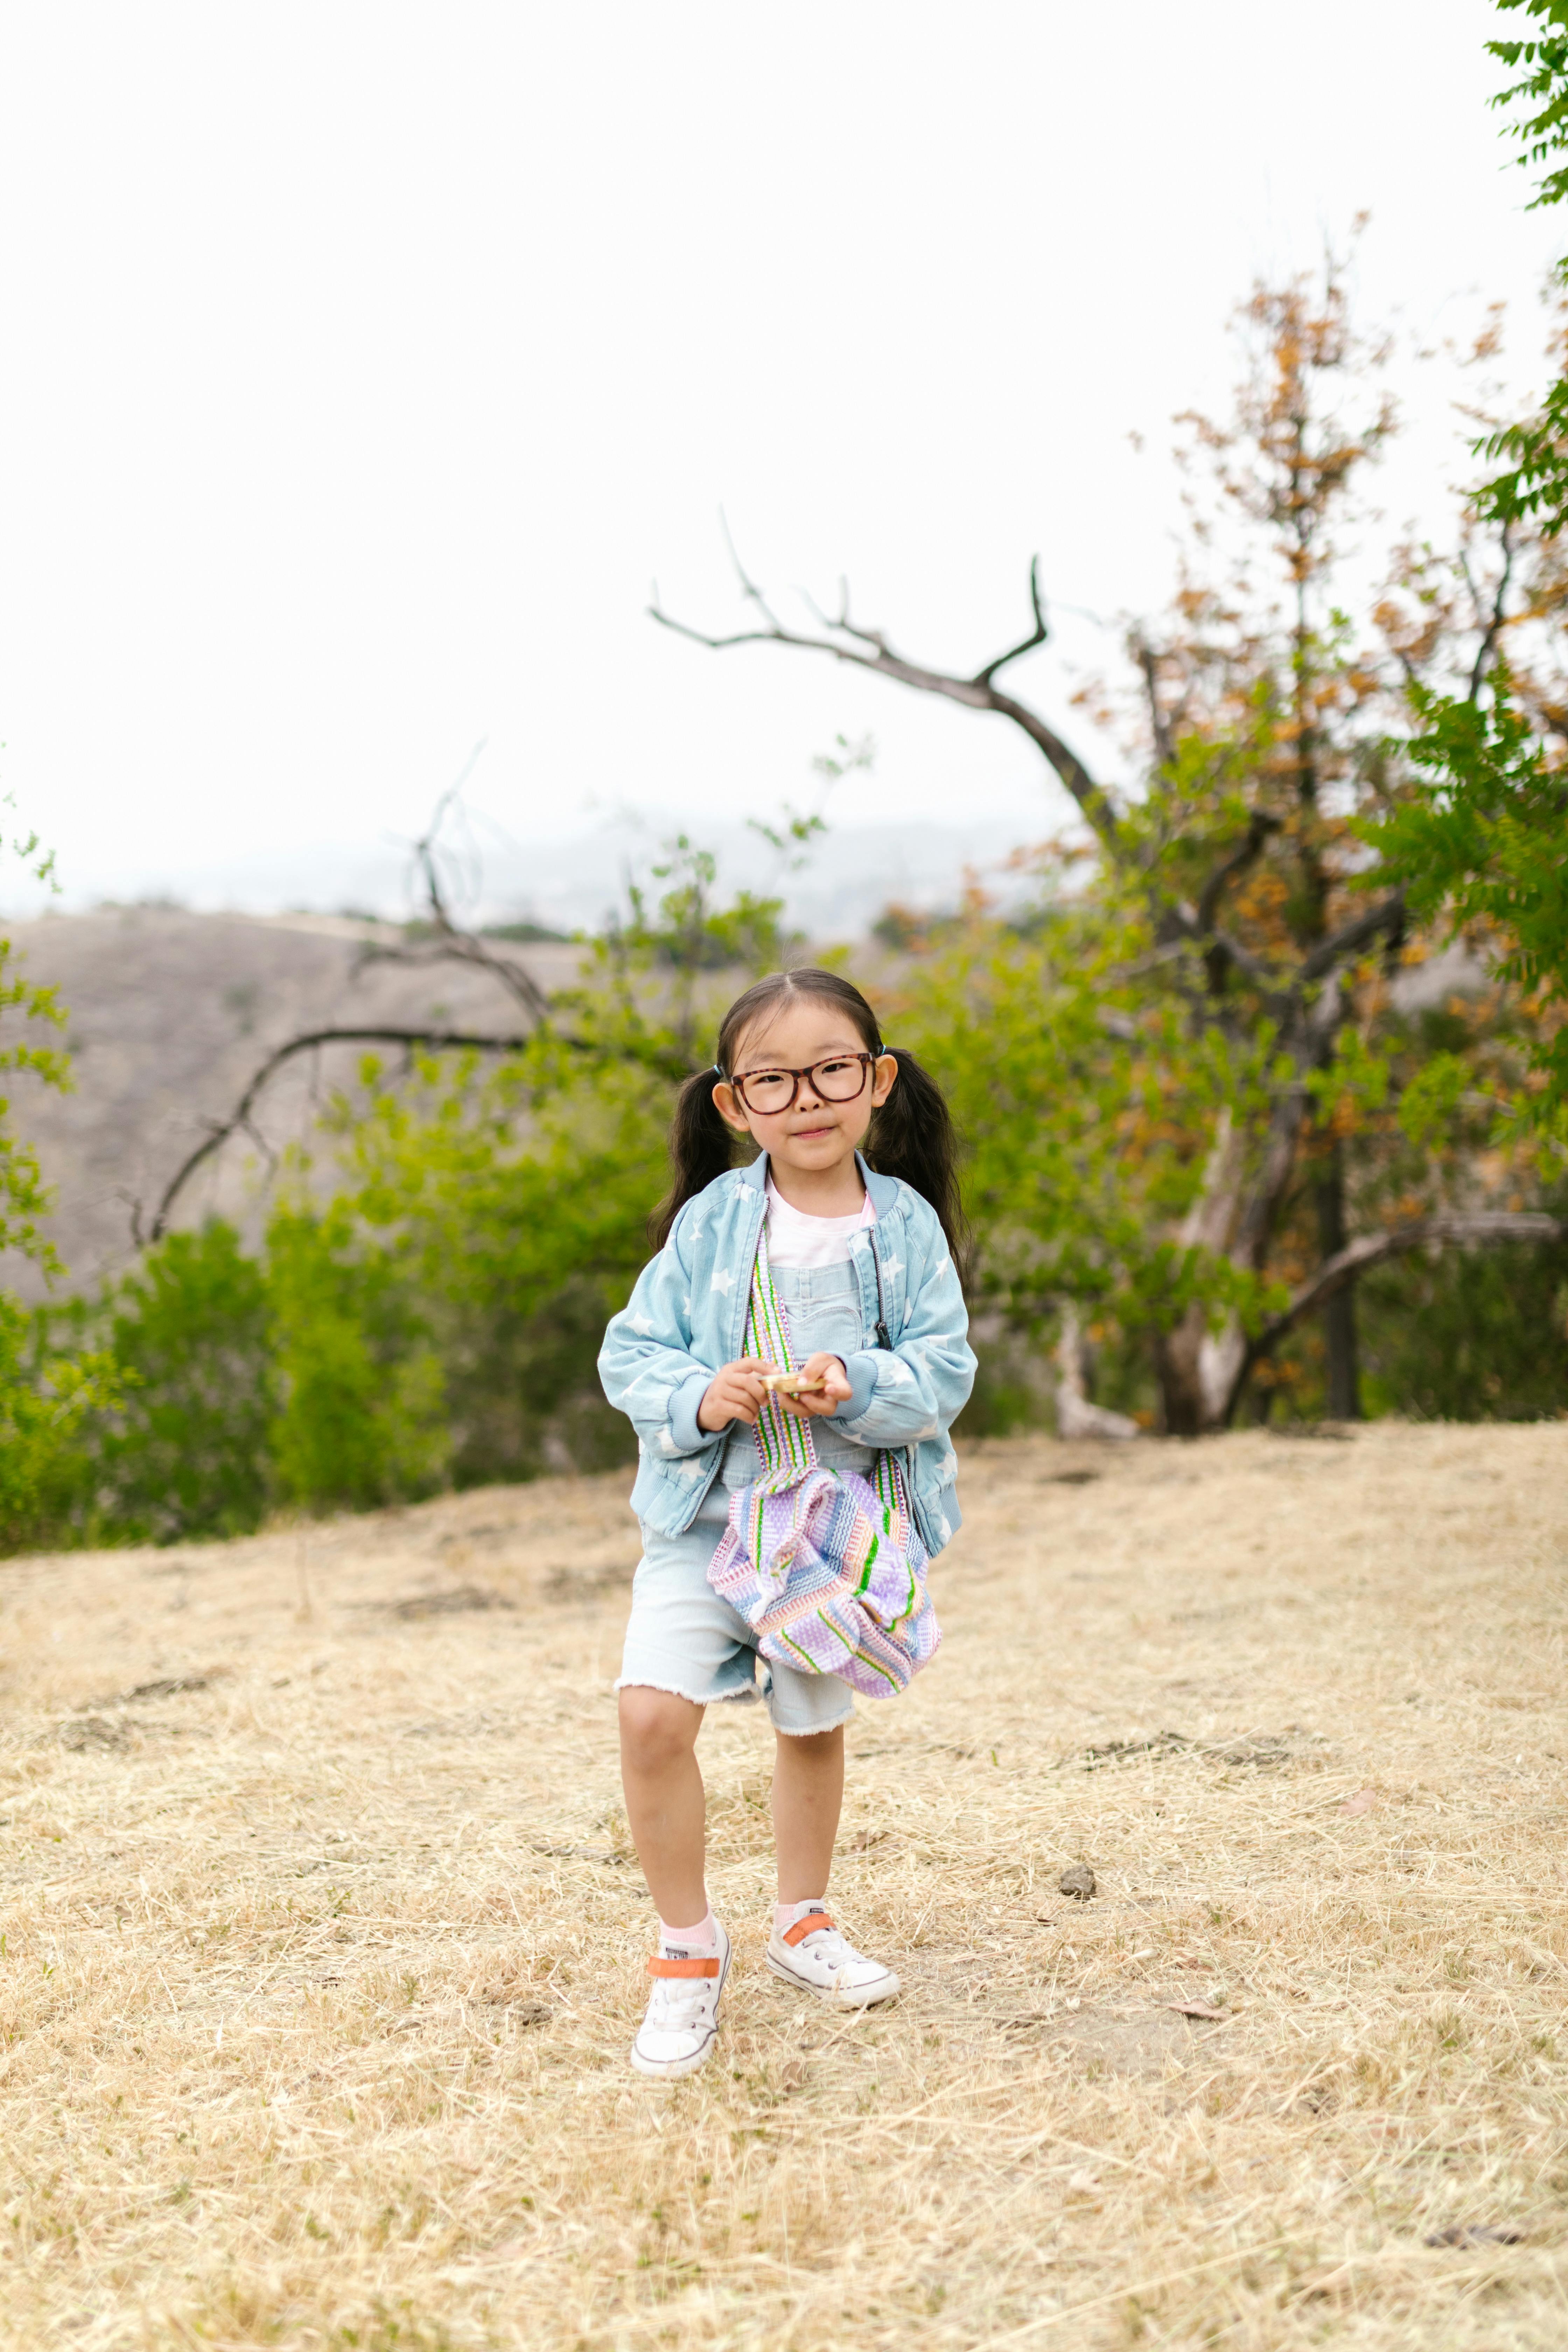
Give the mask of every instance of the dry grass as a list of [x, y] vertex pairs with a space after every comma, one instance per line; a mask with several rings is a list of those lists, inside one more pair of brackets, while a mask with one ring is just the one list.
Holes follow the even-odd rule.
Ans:
[[[646, 2086], [625, 2069], [649, 1921], [619, 1807], [610, 1695], [636, 1538], [616, 1480], [536, 1486], [230, 1546], [15, 1562], [1, 1570], [0, 1845], [6, 1874], [0, 2009], [5, 2211], [0, 2235], [0, 2341], [7, 2346], [653, 2347], [1559, 2347], [1568, 2340], [1568, 1901], [1563, 1621], [1568, 1430], [1383, 1427], [1340, 1444], [1266, 1436], [1096, 1453], [1030, 1442], [971, 1451], [967, 1529], [936, 1576], [949, 1645], [908, 1698], [857, 1716], [837, 1902], [851, 1930], [906, 1974], [902, 2003], [857, 2022], [806, 2007], [758, 1965], [770, 1884], [766, 1727], [756, 1710], [720, 1712], [706, 1730], [715, 1899], [738, 1937], [721, 2058], [689, 2084]], [[1097, 1899], [1069, 1903], [1056, 1883], [1080, 1858], [1099, 1874]]]

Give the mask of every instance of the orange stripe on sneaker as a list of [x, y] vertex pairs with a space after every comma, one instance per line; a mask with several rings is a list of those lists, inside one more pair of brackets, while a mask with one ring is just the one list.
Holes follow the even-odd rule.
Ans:
[[825, 1912], [815, 1912], [805, 1915], [784, 1932], [783, 1940], [788, 1945], [795, 1947], [816, 1931], [832, 1928], [834, 1923]]
[[656, 1956], [649, 1958], [647, 1964], [648, 1976], [659, 1979], [685, 1979], [715, 1978], [719, 1975], [721, 1963], [717, 1956], [709, 1959], [686, 1958], [674, 1959]]

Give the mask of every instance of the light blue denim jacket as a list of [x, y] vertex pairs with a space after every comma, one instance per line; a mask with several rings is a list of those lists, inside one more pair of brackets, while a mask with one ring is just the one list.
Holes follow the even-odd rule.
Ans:
[[[597, 1364], [611, 1405], [629, 1415], [638, 1438], [639, 1465], [631, 1500], [637, 1517], [658, 1534], [676, 1536], [689, 1528], [722, 1463], [729, 1429], [710, 1433], [699, 1429], [697, 1412], [715, 1370], [742, 1356], [752, 1272], [766, 1213], [767, 1155], [720, 1177], [680, 1211], [665, 1248], [642, 1270], [626, 1307], [610, 1320]], [[926, 1201], [902, 1181], [871, 1172], [859, 1162], [877, 1220], [851, 1238], [851, 1263], [858, 1274], [864, 1330], [884, 1323], [890, 1344], [853, 1353], [845, 1365], [853, 1393], [831, 1416], [844, 1435], [863, 1444], [900, 1453], [917, 1523], [929, 1553], [940, 1552], [961, 1522], [954, 1489], [957, 1464], [948, 1431], [970, 1395], [975, 1371], [962, 1288], [939, 1220]]]

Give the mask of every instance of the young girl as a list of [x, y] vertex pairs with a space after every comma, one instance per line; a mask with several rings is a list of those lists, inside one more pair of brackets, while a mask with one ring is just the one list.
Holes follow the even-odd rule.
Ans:
[[[866, 998], [837, 975], [808, 968], [760, 980], [736, 1001], [721, 1026], [716, 1065], [683, 1087], [671, 1134], [676, 1181], [655, 1229], [660, 1248], [607, 1330], [598, 1367], [609, 1402], [634, 1421], [641, 1459], [631, 1501], [644, 1538], [619, 1680], [623, 1774], [629, 1824], [660, 1924], [651, 2000], [630, 2054], [638, 2072], [670, 2078], [702, 2065], [713, 2049], [731, 1943], [710, 1909], [704, 1882], [704, 1793], [694, 1745], [708, 1704], [755, 1698], [759, 1634], [709, 1580], [718, 1549], [730, 1544], [731, 1496], [759, 1479], [759, 1423], [789, 1435], [764, 1379], [776, 1364], [742, 1351], [760, 1244], [800, 1388], [776, 1402], [810, 1430], [794, 1443], [821, 1468], [888, 1482], [890, 1459], [927, 1554], [940, 1550], [959, 1523], [949, 1427], [968, 1399], [975, 1370], [956, 1257], [961, 1242], [952, 1128], [941, 1092], [910, 1055], [886, 1050]], [[763, 1689], [777, 1737], [773, 1796], [779, 1889], [766, 1964], [793, 1985], [840, 2009], [859, 2009], [897, 1993], [896, 1973], [854, 1949], [824, 1906], [843, 1793], [843, 1728], [854, 1704], [845, 1678], [763, 1661]], [[749, 1139], [759, 1150], [748, 1167], [731, 1168], [732, 1145]]]

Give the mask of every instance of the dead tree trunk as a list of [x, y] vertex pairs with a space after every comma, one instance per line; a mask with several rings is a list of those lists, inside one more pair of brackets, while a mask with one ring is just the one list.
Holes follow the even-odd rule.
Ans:
[[[1202, 1304], [1194, 1304], [1173, 1328], [1158, 1335], [1155, 1345], [1155, 1368], [1161, 1393], [1163, 1425], [1169, 1435], [1195, 1436], [1217, 1425], [1247, 1344], [1234, 1316], [1216, 1331]], [[1200, 1249], [1215, 1255], [1232, 1249], [1241, 1216], [1246, 1170], [1246, 1144], [1227, 1109], [1222, 1111], [1199, 1194], [1180, 1228], [1178, 1239], [1183, 1250]]]
[[1070, 1301], [1064, 1308], [1056, 1352], [1057, 1378], [1055, 1400], [1058, 1437], [1065, 1439], [1131, 1440], [1139, 1436], [1139, 1425], [1129, 1417], [1090, 1402], [1085, 1372], [1085, 1347], [1078, 1308]]

